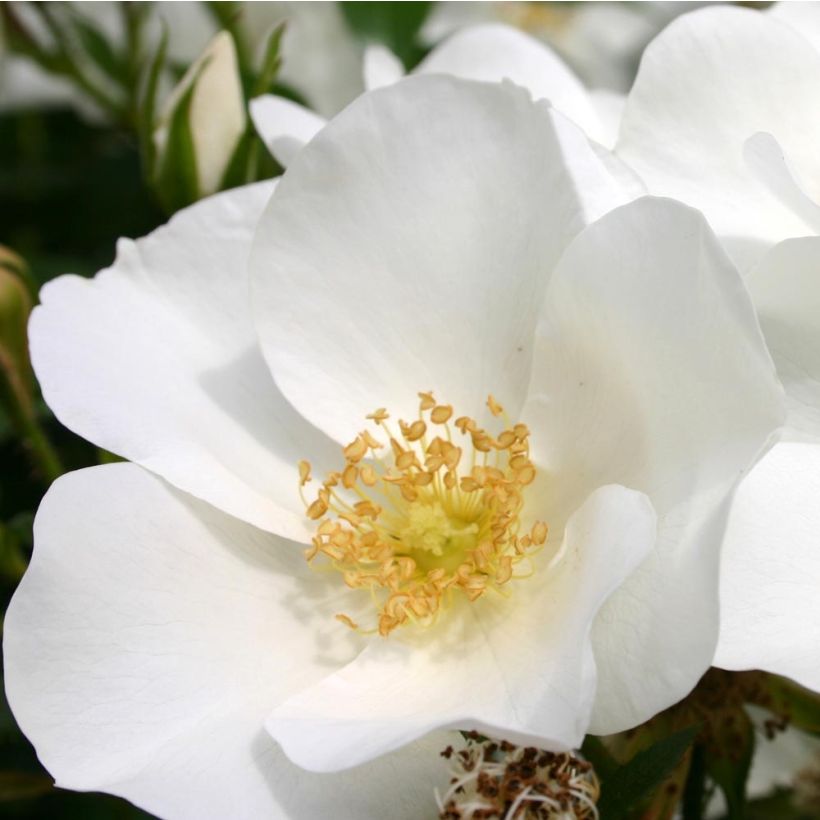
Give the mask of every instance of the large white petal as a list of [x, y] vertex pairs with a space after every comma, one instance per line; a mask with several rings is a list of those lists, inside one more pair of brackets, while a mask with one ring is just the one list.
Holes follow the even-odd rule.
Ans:
[[611, 485], [595, 491], [568, 524], [562, 560], [550, 567], [543, 561], [532, 578], [512, 582], [509, 598], [493, 594], [445, 613], [440, 624], [404, 641], [400, 635], [374, 640], [354, 662], [276, 707], [266, 726], [294, 762], [311, 770], [330, 771], [361, 763], [411, 741], [438, 727], [473, 729], [512, 741], [563, 750], [579, 745], [585, 733], [595, 690], [595, 668], [589, 637], [592, 621], [601, 604], [651, 550], [655, 539], [655, 514], [645, 495]]
[[729, 669], [760, 669], [787, 676], [812, 689], [820, 691], [820, 534], [820, 444], [784, 442], [775, 446], [741, 483], [733, 504], [722, 554], [720, 592], [721, 628], [714, 664]]
[[507, 79], [529, 90], [535, 99], [547, 99], [562, 113], [579, 125], [589, 136], [600, 140], [603, 136], [601, 125], [585, 88], [569, 67], [545, 44], [513, 27], [498, 23], [489, 23], [461, 29], [438, 46], [414, 69], [414, 73], [437, 73], [486, 82], [496, 82]]
[[257, 323], [263, 349], [280, 388], [303, 416], [341, 442], [351, 439], [365, 415], [381, 405], [406, 416], [417, 412], [416, 390], [431, 390], [463, 412], [474, 414], [491, 392], [515, 415], [524, 397], [531, 353], [531, 331], [549, 272], [569, 239], [591, 220], [622, 200], [622, 194], [580, 131], [543, 102], [533, 103], [526, 92], [509, 84], [488, 84], [428, 75], [365, 94], [329, 124], [294, 160], [261, 220], [250, 259]]
[[89, 280], [67, 275], [48, 284], [41, 293], [42, 305], [34, 310], [30, 326], [32, 360], [47, 402], [64, 425], [96, 444], [151, 469], [181, 488], [251, 523], [293, 538], [305, 537], [304, 515], [297, 491], [296, 462], [303, 457], [321, 460], [334, 457], [330, 443], [291, 409], [274, 384], [258, 348], [249, 313], [246, 262], [256, 221], [273, 188], [268, 182], [209, 198], [177, 214], [170, 223], [139, 241], [121, 240], [115, 265]]
[[724, 501], [744, 470], [748, 468], [782, 418], [782, 396], [744, 285], [700, 214], [676, 202], [647, 197], [615, 210], [586, 229], [567, 250], [552, 278], [538, 330], [530, 399], [522, 416], [532, 429], [533, 453], [543, 476], [537, 487], [547, 522], [556, 528], [595, 486], [617, 482], [648, 493], [660, 517], [658, 549], [604, 606], [592, 633], [601, 680], [592, 729], [603, 734], [640, 723], [686, 694], [709, 665], [717, 637], [717, 567]]
[[298, 152], [325, 126], [326, 120], [303, 106], [285, 98], [267, 94], [251, 100], [249, 108], [251, 117], [257, 132], [266, 146], [283, 168], [287, 167]]
[[809, 182], [808, 195], [820, 200], [820, 153], [816, 148], [820, 135], [820, 106], [815, 105], [820, 81], [820, 53], [786, 24], [758, 12], [735, 8], [709, 8], [684, 15], [662, 32], [647, 48], [627, 104], [617, 151], [645, 180], [651, 193], [673, 196], [703, 210], [718, 234], [732, 240], [735, 256], [744, 263], [758, 253], [756, 246], [766, 246], [787, 237], [812, 234], [811, 227], [777, 200], [747, 167], [743, 154], [744, 142], [756, 132], [768, 132], [776, 138], [799, 179]]
[[367, 768], [328, 778], [312, 776], [292, 765], [264, 730], [264, 719], [276, 701], [331, 672], [358, 651], [357, 638], [331, 616], [347, 595], [343, 584], [329, 586], [308, 568], [298, 548], [228, 516], [174, 489], [135, 465], [120, 464], [88, 469], [62, 477], [46, 495], [35, 522], [35, 556], [7, 612], [4, 631], [5, 688], [15, 716], [59, 786], [80, 790], [105, 790], [167, 818], [341, 817], [381, 819], [386, 800], [399, 818], [415, 819], [442, 773], [435, 753], [448, 743], [437, 736]]
[[767, 343], [777, 366], [779, 376], [785, 386], [789, 412], [789, 437], [820, 439], [820, 236], [784, 241], [767, 253], [749, 277], [748, 284]]

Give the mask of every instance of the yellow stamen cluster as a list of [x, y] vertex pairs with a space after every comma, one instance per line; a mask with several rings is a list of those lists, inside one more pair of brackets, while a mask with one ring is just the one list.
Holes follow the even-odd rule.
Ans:
[[[366, 430], [343, 448], [344, 468], [328, 475], [313, 501], [306, 500], [303, 488], [311, 480], [309, 463], [299, 464], [300, 486], [308, 517], [319, 524], [306, 558], [310, 561], [324, 555], [350, 588], [370, 589], [378, 614], [377, 630], [383, 637], [407, 622], [430, 624], [457, 590], [473, 602], [490, 589], [498, 590], [516, 576], [515, 566], [529, 557], [547, 541], [547, 525], [537, 521], [526, 534], [519, 534], [519, 516], [523, 506], [523, 490], [535, 479], [536, 470], [529, 457], [528, 428], [523, 424], [508, 425], [495, 438], [468, 416], [457, 417], [452, 423], [453, 407], [437, 403], [431, 393], [420, 393], [419, 417], [412, 422], [398, 421], [398, 432], [389, 425], [389, 415], [383, 407], [367, 416], [385, 436], [386, 444]], [[503, 416], [504, 410], [491, 396], [487, 403], [493, 416]], [[345, 614], [336, 617], [353, 629], [359, 626]], [[464, 446], [453, 443], [458, 433]]]

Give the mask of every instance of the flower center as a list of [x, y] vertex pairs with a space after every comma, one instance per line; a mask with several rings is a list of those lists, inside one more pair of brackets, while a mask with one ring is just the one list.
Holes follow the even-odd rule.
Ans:
[[[323, 556], [351, 588], [370, 590], [377, 610], [377, 623], [373, 630], [384, 636], [406, 623], [431, 624], [458, 592], [473, 602], [489, 590], [499, 590], [513, 578], [526, 577], [532, 572], [516, 573], [516, 566], [530, 558], [547, 540], [547, 525], [537, 521], [526, 534], [519, 534], [524, 488], [534, 480], [536, 471], [529, 457], [529, 431], [524, 424], [508, 425], [495, 438], [466, 415], [451, 422], [453, 407], [437, 404], [431, 393], [420, 393], [419, 418], [412, 422], [398, 421], [398, 433], [389, 425], [389, 414], [381, 408], [368, 416], [388, 443], [365, 430], [343, 449], [344, 469], [329, 474], [312, 503], [305, 498], [303, 487], [311, 480], [309, 463], [300, 461], [300, 488], [309, 518], [318, 524], [312, 547], [305, 554], [310, 563]], [[494, 417], [505, 416], [503, 408], [490, 396], [487, 403]], [[360, 628], [348, 615], [338, 613], [337, 618], [355, 630]], [[457, 430], [465, 447], [454, 444]]]

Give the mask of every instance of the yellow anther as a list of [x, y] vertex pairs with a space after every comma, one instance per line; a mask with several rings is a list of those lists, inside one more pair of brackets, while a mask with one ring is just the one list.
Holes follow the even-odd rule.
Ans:
[[317, 499], [309, 506], [306, 512], [308, 518], [312, 520], [317, 520], [326, 514], [328, 510], [328, 505], [320, 499]]
[[356, 463], [362, 459], [366, 454], [368, 447], [367, 443], [363, 435], [358, 435], [354, 441], [349, 444], [343, 449], [343, 453], [346, 459], [352, 463]]
[[477, 430], [477, 425], [475, 421], [469, 417], [463, 416], [456, 419], [454, 423], [457, 428], [464, 434]]
[[526, 486], [530, 484], [535, 478], [536, 472], [534, 466], [531, 463], [515, 473], [515, 478], [521, 485]]
[[447, 444], [446, 440], [436, 436], [431, 441], [426, 450], [426, 454], [438, 456], [442, 454]]
[[409, 451], [405, 451], [398, 456], [395, 461], [397, 469], [404, 471], [408, 470], [413, 467], [420, 469], [420, 464], [416, 455], [415, 452]]
[[[393, 437], [384, 421], [390, 416], [383, 407], [367, 416], [381, 431], [383, 440], [365, 430], [343, 449], [345, 461], [342, 471], [330, 473], [314, 502], [306, 504], [308, 517], [317, 522], [317, 533], [305, 554], [310, 562], [323, 555], [351, 589], [368, 591], [376, 604], [375, 630], [385, 636], [402, 625], [431, 623], [457, 594], [472, 602], [516, 578], [513, 567], [546, 543], [547, 524], [537, 521], [528, 533], [519, 536], [519, 516], [523, 507], [523, 490], [535, 477], [535, 468], [529, 458], [528, 430], [524, 424], [490, 432], [479, 428], [475, 420], [463, 415], [454, 422], [468, 443], [460, 447], [452, 443], [450, 428], [428, 440], [429, 424], [447, 425], [453, 416], [453, 407], [436, 403], [432, 393], [419, 393], [421, 412], [430, 415], [411, 422], [399, 421], [400, 437]], [[300, 487], [310, 480], [310, 464], [299, 462]], [[503, 415], [502, 407], [490, 396], [488, 406], [494, 416]], [[388, 460], [374, 454], [388, 442], [393, 458]], [[338, 615], [339, 620], [355, 630], [360, 628], [348, 615]]]
[[368, 449], [374, 450], [381, 449], [384, 445], [376, 439], [373, 436], [369, 431], [364, 430], [361, 435], [364, 440], [366, 445]]
[[438, 405], [433, 408], [430, 415], [431, 421], [436, 424], [444, 424], [449, 420], [453, 413], [453, 408], [448, 405]]
[[490, 452], [492, 449], [492, 440], [484, 431], [479, 430], [472, 433], [472, 444], [475, 449], [480, 452]]
[[496, 401], [492, 395], [489, 395], [487, 401], [487, 405], [491, 412], [493, 416], [498, 417], [502, 415], [504, 411], [503, 407]]
[[451, 471], [456, 469], [460, 461], [462, 454], [462, 449], [451, 445], [446, 451], [444, 458], [444, 462], [448, 468]]
[[546, 523], [542, 522], [537, 522], [533, 527], [531, 531], [532, 542], [538, 545], [543, 545], [546, 541], [548, 533], [548, 527]]
[[464, 492], [471, 493], [481, 488], [479, 484], [472, 476], [465, 476], [461, 478], [460, 487]]
[[443, 457], [439, 455], [430, 455], [425, 460], [425, 466], [427, 470], [434, 473], [444, 465], [445, 461]]
[[427, 427], [423, 420], [418, 420], [409, 424], [400, 420], [399, 424], [403, 437], [409, 442], [414, 442], [420, 439], [425, 435]]
[[418, 395], [421, 401], [420, 406], [421, 411], [426, 411], [432, 409], [436, 404], [435, 400], [433, 396], [432, 392], [419, 392]]
[[407, 501], [412, 502], [418, 500], [418, 491], [411, 486], [403, 483], [399, 487], [402, 497]]
[[357, 467], [352, 463], [347, 465], [343, 471], [341, 480], [344, 487], [351, 490], [355, 485], [358, 478], [359, 472]]
[[338, 620], [350, 628], [354, 630], [358, 630], [358, 624], [345, 614], [340, 613], [333, 616]]

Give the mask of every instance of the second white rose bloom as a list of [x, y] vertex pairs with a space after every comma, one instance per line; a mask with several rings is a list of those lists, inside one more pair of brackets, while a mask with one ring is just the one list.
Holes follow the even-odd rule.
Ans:
[[[587, 731], [610, 732], [636, 725], [685, 695], [709, 665], [717, 638], [718, 551], [731, 492], [782, 422], [782, 394], [744, 286], [699, 213], [669, 200], [646, 198], [628, 204], [580, 129], [520, 88], [430, 76], [412, 78], [358, 99], [300, 151], [270, 197], [267, 184], [228, 192], [184, 211], [147, 239], [122, 244], [116, 264], [90, 282], [65, 276], [45, 288], [31, 327], [32, 357], [47, 401], [65, 425], [136, 463], [85, 470], [62, 479], [42, 503], [32, 565], [13, 600], [5, 625], [7, 692], [16, 717], [61, 786], [110, 790], [162, 816], [381, 817], [388, 790], [396, 817], [418, 817], [419, 803], [408, 797], [429, 774], [413, 742], [440, 728], [472, 729], [556, 749], [577, 745]], [[323, 772], [359, 767], [330, 781], [292, 765]]]

